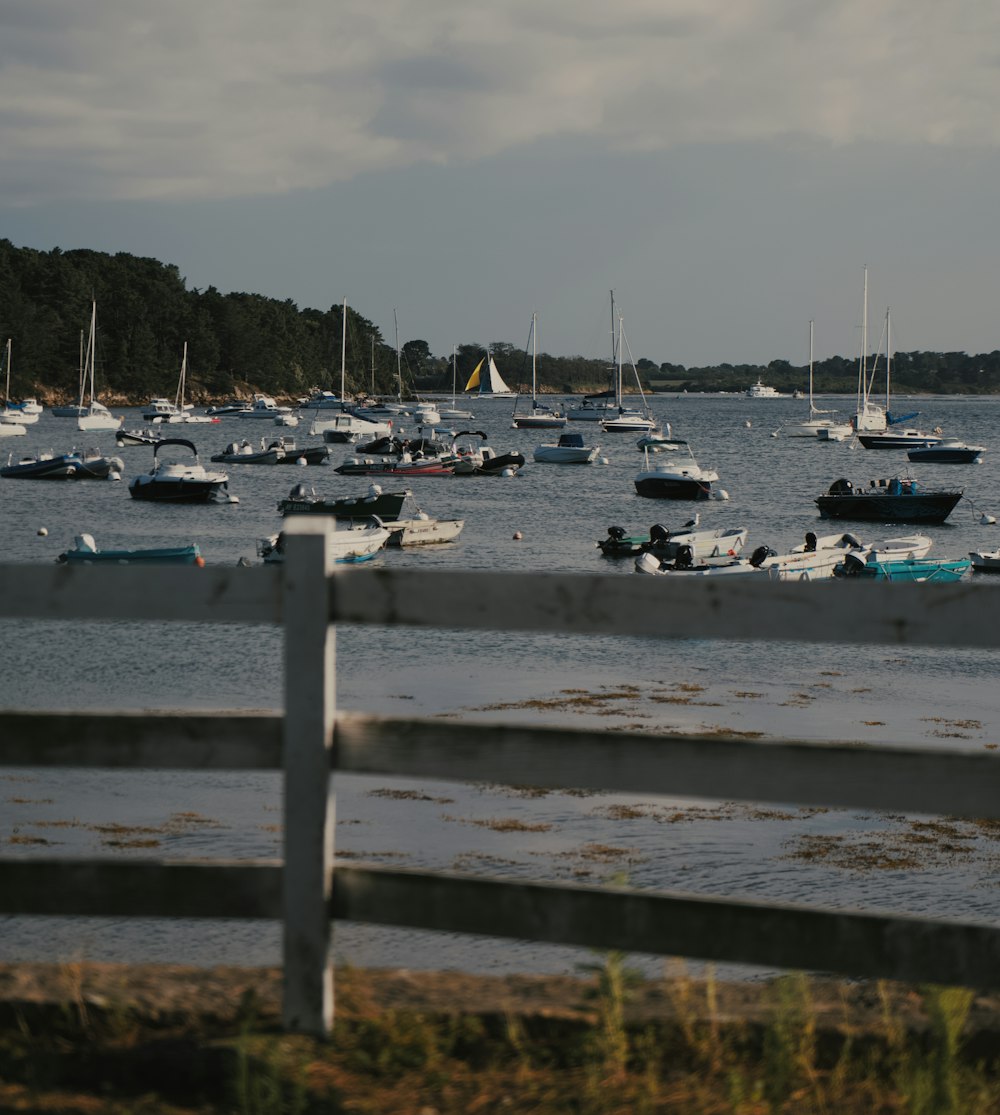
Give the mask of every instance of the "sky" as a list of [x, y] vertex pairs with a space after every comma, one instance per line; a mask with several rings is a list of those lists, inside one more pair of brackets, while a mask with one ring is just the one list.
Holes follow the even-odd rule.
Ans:
[[609, 355], [612, 289], [633, 357], [690, 366], [808, 360], [809, 320], [814, 320], [815, 358], [858, 355], [861, 335], [864, 269], [868, 270], [871, 349], [890, 308], [894, 350], [989, 352], [999, 348], [1000, 6], [986, 0], [615, 0], [287, 0], [5, 0], [0, 9], [0, 235], [20, 247], [129, 253], [176, 264], [189, 289], [254, 292], [323, 310], [346, 299], [393, 343], [395, 311], [401, 342], [421, 338], [441, 357], [457, 344], [528, 343], [532, 314], [538, 312], [538, 348], [557, 355]]

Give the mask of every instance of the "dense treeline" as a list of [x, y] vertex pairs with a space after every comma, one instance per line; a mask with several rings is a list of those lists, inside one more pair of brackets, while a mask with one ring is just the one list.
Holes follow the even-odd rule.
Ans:
[[[70, 399], [78, 393], [82, 335], [89, 325], [92, 300], [96, 302], [98, 324], [97, 373], [103, 398], [139, 402], [156, 395], [174, 396], [184, 342], [188, 343], [188, 400], [197, 401], [261, 391], [280, 397], [299, 397], [318, 386], [339, 391], [344, 318], [340, 303], [322, 311], [251, 293], [223, 294], [213, 287], [188, 290], [178, 268], [153, 259], [83, 250], [42, 252], [0, 240], [0, 343], [12, 338], [12, 395]], [[348, 391], [396, 394], [401, 379], [404, 395], [414, 390], [460, 391], [484, 353], [480, 345], [460, 345], [454, 353], [434, 355], [424, 340], [407, 340], [399, 354], [370, 320], [348, 306], [346, 337], [346, 383]], [[1000, 391], [1000, 350], [984, 355], [918, 352], [894, 354], [893, 381], [900, 392], [987, 393]], [[669, 391], [741, 391], [758, 378], [788, 393], [805, 386], [807, 369], [779, 359], [765, 365], [732, 365], [692, 368], [645, 359], [636, 362], [644, 388]], [[608, 361], [538, 354], [539, 389], [566, 394], [600, 390], [608, 386]], [[857, 381], [857, 360], [835, 357], [816, 364], [815, 383], [818, 392], [853, 392]], [[530, 385], [531, 357], [520, 347], [497, 341], [491, 347], [505, 380], [513, 387]]]

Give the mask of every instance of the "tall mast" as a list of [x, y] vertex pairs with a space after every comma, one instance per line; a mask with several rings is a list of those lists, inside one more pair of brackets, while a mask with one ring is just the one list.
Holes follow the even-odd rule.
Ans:
[[452, 406], [456, 406], [457, 380], [457, 346], [453, 344], [453, 383]]
[[402, 391], [401, 368], [400, 349], [398, 335], [398, 323], [396, 310], [395, 306], [393, 311], [394, 317], [395, 345], [396, 349], [397, 369], [397, 400], [402, 403]]
[[616, 402], [620, 413], [623, 408], [623, 385], [622, 381], [623, 377], [623, 316], [619, 310], [618, 317], [618, 368], [617, 383]]
[[345, 296], [343, 303], [342, 326], [342, 349], [341, 372], [341, 381], [340, 392], [341, 408], [345, 408], [345, 387], [346, 365], [346, 343], [347, 321], [347, 300]]
[[375, 335], [373, 331], [370, 336], [371, 350], [371, 394], [374, 399], [375, 393]]
[[887, 307], [885, 320], [886, 325], [886, 416], [888, 421], [890, 402], [890, 388], [891, 358], [892, 354], [890, 324], [890, 309]]
[[811, 416], [814, 410], [813, 384], [814, 364], [813, 348], [814, 334], [814, 321], [810, 318], [809, 325], [809, 407]]
[[532, 319], [532, 408], [534, 411], [536, 400], [536, 377], [537, 355], [537, 312], [533, 312]]
[[12, 338], [8, 338], [6, 346], [6, 380], [5, 407], [9, 408], [10, 404], [10, 387]]
[[867, 370], [868, 294], [868, 275], [867, 266], [864, 267], [864, 275], [863, 317], [862, 326], [862, 337], [860, 361], [859, 368], [861, 397], [866, 411], [867, 410], [868, 392]]

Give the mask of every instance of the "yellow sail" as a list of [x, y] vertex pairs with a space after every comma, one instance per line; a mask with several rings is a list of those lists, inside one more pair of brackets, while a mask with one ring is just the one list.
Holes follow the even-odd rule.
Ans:
[[485, 360], [485, 356], [476, 366], [464, 390], [469, 391], [479, 387], [480, 383], [480, 370]]

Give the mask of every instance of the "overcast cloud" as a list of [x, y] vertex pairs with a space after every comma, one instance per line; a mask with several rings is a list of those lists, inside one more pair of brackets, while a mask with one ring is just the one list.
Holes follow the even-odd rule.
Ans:
[[270, 0], [107, 0], [85, 5], [67, 0], [19, 0], [0, 11], [0, 185], [8, 203], [71, 198], [184, 200], [267, 194], [321, 187], [375, 170], [402, 169], [416, 163], [463, 163], [542, 139], [577, 136], [610, 151], [663, 151], [679, 144], [772, 141], [794, 137], [841, 145], [860, 141], [996, 146], [1000, 124], [1000, 8], [986, 1], [947, 5], [924, 0], [805, 2], [801, 0], [649, 0], [471, 3], [431, 0], [305, 0], [277, 6]]
[[496, 0], [458, 4], [441, 0], [156, 0], [5, 0], [0, 14], [0, 234], [28, 247], [127, 251], [176, 264], [192, 286], [250, 290], [325, 309], [345, 296], [389, 333], [397, 305], [404, 337], [423, 336], [440, 355], [456, 343], [517, 340], [538, 309], [541, 341], [551, 351], [592, 353], [604, 347], [603, 304], [610, 286], [618, 289], [635, 351], [684, 364], [803, 357], [806, 321], [816, 317], [817, 354], [856, 350], [862, 266], [872, 268], [873, 310], [892, 301], [903, 348], [989, 350], [998, 347], [994, 325], [1000, 254], [993, 241], [1000, 124], [1000, 7], [982, 0], [947, 5], [924, 0]]

